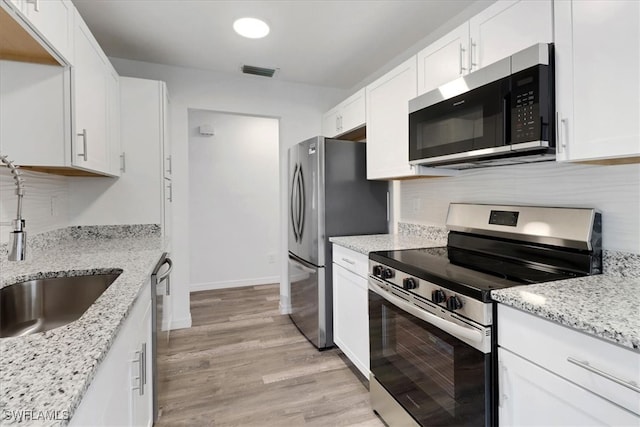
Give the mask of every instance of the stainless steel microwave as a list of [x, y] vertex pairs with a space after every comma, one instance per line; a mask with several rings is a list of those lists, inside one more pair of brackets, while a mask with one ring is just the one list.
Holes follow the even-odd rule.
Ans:
[[540, 43], [424, 94], [409, 102], [409, 157], [410, 163], [459, 169], [550, 160], [555, 159], [555, 112], [553, 44]]

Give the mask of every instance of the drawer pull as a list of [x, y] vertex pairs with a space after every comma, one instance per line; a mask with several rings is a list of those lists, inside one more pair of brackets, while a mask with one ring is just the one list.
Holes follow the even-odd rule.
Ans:
[[345, 258], [343, 256], [342, 261], [343, 261], [351, 265], [355, 265], [356, 264], [355, 261], [349, 260], [351, 259]]
[[591, 366], [588, 361], [581, 361], [569, 356], [567, 357], [567, 361], [589, 371], [608, 379], [616, 383], [632, 390], [636, 392], [636, 393], [640, 393], [640, 387], [633, 381], [626, 381], [618, 378], [606, 372]]

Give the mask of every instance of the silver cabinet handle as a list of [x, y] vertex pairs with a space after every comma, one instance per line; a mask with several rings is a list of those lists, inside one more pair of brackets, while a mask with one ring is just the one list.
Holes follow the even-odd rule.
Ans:
[[171, 204], [172, 202], [172, 183], [170, 183], [167, 185], [169, 192], [168, 200]]
[[120, 155], [121, 163], [120, 171], [124, 173], [126, 170], [125, 154], [124, 152]]
[[355, 261], [349, 260], [351, 259], [345, 258], [343, 256], [342, 261], [343, 261], [351, 265], [355, 265], [356, 264]]
[[83, 128], [82, 133], [78, 133], [77, 136], [81, 136], [83, 139], [83, 150], [84, 152], [80, 154], [81, 153], [77, 154], [79, 157], [83, 157], [83, 160], [86, 161], [88, 160], [87, 145], [87, 130]]
[[504, 384], [504, 377], [506, 374], [507, 369], [505, 365], [501, 362], [499, 362], [499, 371], [498, 375], [499, 375], [498, 381], [499, 393], [499, 400], [498, 405], [500, 408], [503, 407], [504, 402], [507, 398], [506, 394], [503, 392], [505, 391]]
[[640, 393], [640, 388], [636, 382], [632, 381], [626, 381], [616, 377], [613, 375], [592, 366], [590, 364], [588, 361], [581, 361], [570, 356], [567, 358], [567, 362], [574, 364], [580, 367], [589, 371], [612, 381], [622, 386], [630, 389], [636, 392], [636, 393]]
[[338, 114], [336, 117], [336, 132], [339, 132], [340, 128], [340, 117]]
[[166, 172], [169, 174], [172, 174], [172, 157], [170, 154], [166, 159], [168, 162], [168, 168]]
[[[147, 383], [147, 363], [146, 359], [147, 351], [147, 345], [146, 343], [142, 343], [141, 351], [142, 355], [142, 374], [143, 384], [146, 385]], [[144, 386], [142, 391], [144, 395]]]
[[465, 72], [467, 68], [463, 67], [463, 55], [465, 51], [461, 42], [459, 45], [459, 74], [462, 75], [464, 70]]
[[34, 10], [35, 12], [39, 12], [39, 0], [27, 0], [26, 3], [29, 4], [33, 4], [34, 6]]
[[565, 137], [563, 134], [563, 126], [566, 126], [567, 122], [567, 118], [561, 118], [560, 114], [558, 111], [556, 115], [557, 139], [556, 148], [557, 153], [562, 153], [566, 146]]
[[143, 344], [141, 350], [135, 352], [138, 358], [130, 360], [133, 363], [138, 363], [138, 376], [134, 377], [135, 380], [138, 380], [138, 385], [132, 388], [132, 390], [138, 390], [138, 394], [141, 396], [144, 395], [145, 367], [145, 356], [146, 344]]
[[470, 67], [469, 71], [473, 71], [474, 67], [475, 67], [478, 65], [475, 61], [474, 63], [474, 50], [476, 50], [475, 48], [477, 47], [475, 42], [471, 38], [470, 49]]

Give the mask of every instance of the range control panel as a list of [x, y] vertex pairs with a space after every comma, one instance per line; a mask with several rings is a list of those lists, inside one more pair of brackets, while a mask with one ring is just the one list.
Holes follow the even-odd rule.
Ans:
[[486, 326], [492, 325], [492, 320], [491, 303], [486, 303], [469, 297], [465, 295], [458, 294], [446, 288], [425, 280], [410, 275], [404, 272], [381, 264], [370, 260], [369, 263], [369, 272], [372, 277], [385, 282], [416, 295], [420, 297], [427, 302], [462, 316]]

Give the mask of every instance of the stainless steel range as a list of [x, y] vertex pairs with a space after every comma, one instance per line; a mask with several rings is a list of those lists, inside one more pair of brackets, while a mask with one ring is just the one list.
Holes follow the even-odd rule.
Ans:
[[498, 424], [496, 403], [497, 389], [496, 365], [495, 312], [490, 296], [491, 290], [602, 273], [601, 216], [595, 209], [456, 204], [451, 204], [447, 215], [448, 242], [446, 247], [374, 252], [369, 256], [369, 300], [371, 371], [370, 386], [372, 408], [390, 425], [455, 426], [493, 426]]

